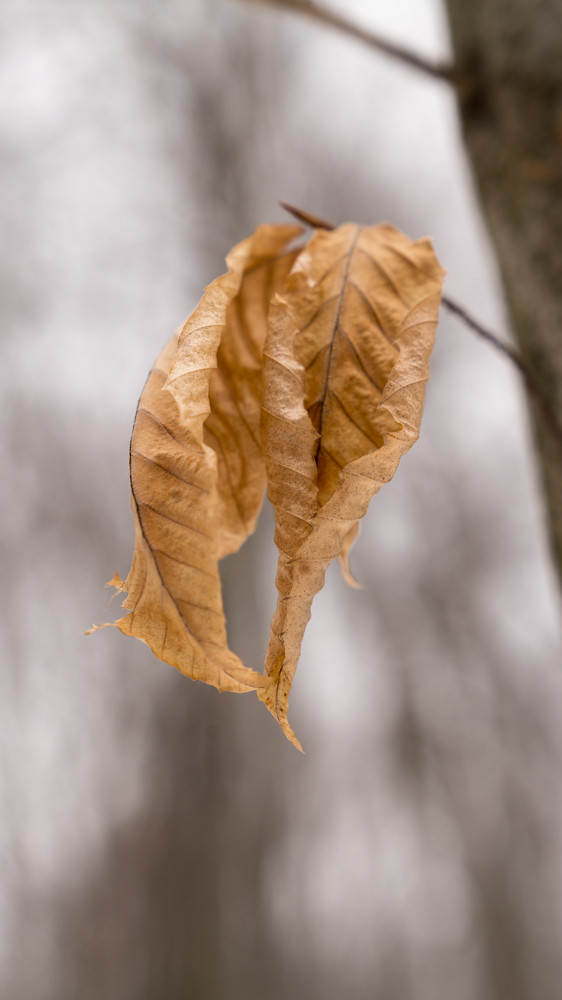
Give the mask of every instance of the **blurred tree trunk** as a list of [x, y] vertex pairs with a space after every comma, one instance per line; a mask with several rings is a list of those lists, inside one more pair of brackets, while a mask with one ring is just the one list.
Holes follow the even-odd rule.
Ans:
[[[456, 63], [465, 84], [461, 86], [461, 107], [466, 141], [503, 277], [524, 362], [541, 385], [557, 424], [562, 427], [562, 3], [558, 0], [448, 0]], [[562, 449], [531, 401], [531, 412], [546, 492], [554, 554], [562, 580]]]

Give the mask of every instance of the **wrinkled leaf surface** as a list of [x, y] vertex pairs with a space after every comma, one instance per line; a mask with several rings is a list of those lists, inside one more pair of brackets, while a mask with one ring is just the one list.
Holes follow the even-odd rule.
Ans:
[[137, 410], [130, 451], [131, 501], [135, 524], [135, 550], [131, 569], [123, 588], [129, 593], [123, 605], [129, 612], [114, 624], [123, 632], [144, 640], [156, 655], [193, 679], [205, 681], [221, 690], [246, 691], [264, 684], [263, 676], [247, 668], [228, 648], [218, 563], [220, 557], [237, 549], [254, 527], [265, 490], [265, 471], [259, 443], [261, 360], [269, 298], [294, 261], [294, 254], [283, 253], [285, 247], [301, 230], [292, 226], [263, 227], [233, 250], [228, 259], [229, 272], [211, 284], [191, 317], [161, 354], [148, 379]]
[[327, 564], [341, 554], [345, 564], [353, 534], [373, 495], [393, 476], [400, 458], [418, 437], [443, 275], [428, 240], [413, 243], [388, 224], [369, 228], [347, 224], [334, 231], [317, 231], [297, 260], [284, 291], [277, 296], [272, 308], [264, 364], [263, 435], [269, 495], [274, 507], [279, 558], [276, 582], [279, 594], [266, 660], [266, 672], [274, 683], [258, 692], [289, 738], [298, 745], [287, 721], [288, 698], [314, 596], [322, 588]]
[[[347, 582], [356, 587], [349, 565], [349, 553], [370, 500], [393, 475], [401, 457], [418, 437], [443, 275], [428, 239], [413, 242], [388, 224], [370, 227], [346, 225], [334, 230], [318, 229], [303, 250], [293, 248], [300, 229], [293, 226], [263, 226], [229, 253], [227, 273], [212, 283], [185, 326], [163, 351], [149, 377], [139, 403], [131, 442], [130, 461], [132, 505], [135, 523], [135, 549], [131, 570], [124, 585], [116, 575], [112, 583], [129, 592], [123, 606], [129, 612], [114, 624], [122, 631], [146, 641], [155, 654], [191, 677], [230, 691], [256, 690], [293, 744], [300, 746], [287, 721], [288, 699], [314, 597], [323, 586], [326, 566], [338, 556]], [[272, 622], [264, 677], [245, 667], [228, 648], [218, 565], [219, 558], [237, 550], [254, 529], [266, 483], [276, 522], [278, 604]]]

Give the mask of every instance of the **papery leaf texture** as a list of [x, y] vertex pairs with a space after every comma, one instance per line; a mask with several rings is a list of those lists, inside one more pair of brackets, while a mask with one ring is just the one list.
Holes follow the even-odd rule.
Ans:
[[[231, 692], [255, 690], [293, 744], [301, 747], [287, 720], [289, 697], [314, 596], [322, 589], [327, 564], [338, 556], [346, 582], [357, 587], [349, 566], [349, 553], [371, 498], [392, 478], [399, 461], [418, 437], [444, 273], [427, 238], [413, 242], [387, 223], [369, 227], [347, 224], [333, 230], [317, 228], [305, 246], [294, 246], [301, 230], [294, 226], [261, 226], [228, 254], [228, 272], [209, 285], [197, 309], [159, 357], [139, 401], [130, 448], [131, 492], [135, 529], [135, 548], [131, 570], [124, 585], [116, 575], [111, 583], [127, 591], [126, 615], [114, 623], [121, 631], [144, 640], [156, 655], [190, 676]], [[276, 525], [278, 603], [272, 620], [263, 676], [245, 666], [228, 647], [218, 564], [222, 557], [237, 550], [254, 529], [267, 485]]]
[[197, 309], [160, 355], [149, 376], [138, 405], [130, 447], [131, 504], [135, 523], [135, 548], [131, 570], [122, 588], [129, 592], [123, 606], [129, 613], [114, 623], [124, 633], [144, 640], [155, 654], [191, 678], [209, 683], [221, 690], [246, 691], [264, 684], [264, 677], [246, 667], [228, 647], [218, 564], [220, 557], [236, 550], [253, 530], [265, 490], [265, 469], [259, 442], [261, 377], [261, 360], [270, 295], [285, 276], [296, 255], [284, 249], [302, 230], [294, 226], [262, 226], [249, 238], [234, 248], [227, 259], [229, 271], [209, 285]]
[[356, 524], [365, 513], [370, 500], [393, 475], [400, 459], [418, 437], [438, 311], [443, 274], [428, 240], [413, 243], [388, 224], [371, 227], [345, 225], [333, 231], [318, 230], [295, 262], [283, 293], [278, 293], [272, 307], [264, 357], [263, 438], [269, 495], [275, 511], [276, 527], [275, 539], [279, 552], [277, 576], [278, 602], [273, 618], [265, 668], [273, 683], [257, 692], [291, 741], [299, 745], [287, 721], [288, 699], [314, 597], [323, 586], [326, 567], [336, 556], [343, 555], [344, 567]]

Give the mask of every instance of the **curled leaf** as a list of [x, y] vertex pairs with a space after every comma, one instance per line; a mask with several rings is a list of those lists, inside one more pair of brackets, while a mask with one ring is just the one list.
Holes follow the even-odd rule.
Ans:
[[339, 557], [340, 566], [343, 578], [350, 587], [357, 589], [361, 589], [361, 585], [353, 576], [350, 569], [349, 560], [349, 555], [358, 537], [360, 529], [360, 522], [356, 522], [350, 529], [344, 539]]
[[157, 359], [139, 402], [130, 447], [131, 502], [135, 521], [135, 548], [131, 570], [123, 586], [128, 594], [123, 606], [130, 612], [114, 624], [123, 632], [144, 640], [156, 655], [190, 677], [216, 686], [219, 690], [246, 691], [264, 685], [264, 677], [244, 666], [228, 647], [218, 564], [219, 557], [238, 548], [254, 527], [265, 489], [265, 472], [259, 444], [261, 357], [270, 292], [284, 277], [296, 255], [281, 252], [300, 230], [291, 226], [263, 227], [233, 250], [228, 259], [229, 271], [210, 285], [194, 313]]
[[[145, 641], [156, 655], [189, 676], [229, 691], [255, 690], [292, 742], [301, 748], [287, 721], [289, 696], [314, 595], [323, 587], [326, 566], [338, 556], [346, 582], [357, 587], [349, 568], [349, 553], [371, 498], [393, 475], [401, 458], [418, 436], [443, 275], [428, 239], [414, 243], [387, 224], [368, 228], [353, 225], [317, 230], [302, 251], [292, 245], [301, 230], [293, 226], [261, 226], [227, 256], [228, 272], [209, 285], [197, 309], [159, 357], [139, 401], [130, 447], [131, 500], [135, 524], [135, 548], [131, 569], [125, 583], [115, 574], [111, 584], [127, 593], [124, 616], [114, 623], [121, 631]], [[264, 677], [247, 668], [228, 648], [218, 563], [227, 554], [236, 551], [254, 529], [267, 482], [276, 522], [278, 604], [272, 620]], [[322, 224], [305, 213], [297, 213], [306, 223]]]
[[[183, 327], [166, 387], [175, 398], [183, 422], [193, 424], [199, 437], [203, 423], [203, 440], [217, 459], [216, 483], [219, 507], [216, 520], [217, 559], [235, 552], [254, 530], [265, 492], [265, 469], [260, 440], [260, 408], [262, 385], [262, 362], [270, 298], [283, 283], [299, 251], [286, 248], [302, 231], [298, 226], [264, 225], [257, 228], [253, 236], [234, 247], [227, 257], [228, 273], [210, 285], [198, 308]], [[213, 342], [213, 366], [209, 369], [200, 367], [208, 363], [207, 350]]]
[[427, 239], [413, 243], [387, 224], [368, 228], [346, 224], [335, 231], [317, 231], [295, 263], [284, 292], [273, 303], [265, 351], [262, 431], [270, 500], [274, 506], [279, 557], [276, 583], [279, 593], [266, 660], [266, 672], [273, 684], [257, 692], [291, 741], [299, 745], [287, 721], [288, 699], [313, 598], [323, 586], [327, 564], [349, 547], [346, 541], [381, 485], [392, 478], [400, 458], [418, 437], [443, 275]]

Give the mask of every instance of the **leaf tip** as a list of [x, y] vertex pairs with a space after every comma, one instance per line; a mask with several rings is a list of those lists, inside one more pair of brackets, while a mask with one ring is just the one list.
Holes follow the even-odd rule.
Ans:
[[301, 754], [305, 753], [299, 740], [289, 724], [286, 717], [282, 719], [277, 718], [277, 721], [283, 733], [287, 739]]
[[267, 677], [265, 686], [257, 690], [257, 694], [260, 701], [262, 701], [268, 710], [275, 719], [287, 739], [299, 752], [304, 754], [303, 747], [288, 722], [287, 714], [288, 704], [286, 694], [285, 697], [285, 704], [279, 704], [278, 693], [280, 685], [279, 678]]
[[345, 537], [339, 557], [340, 570], [343, 578], [347, 585], [354, 589], [363, 589], [362, 585], [356, 580], [351, 571], [349, 563], [349, 555], [356, 541], [360, 531], [360, 525], [357, 521], [349, 530]]
[[340, 554], [339, 558], [341, 574], [346, 584], [353, 589], [364, 590], [363, 586], [353, 575], [350, 570], [348, 556], [346, 555]]
[[90, 635], [96, 631], [97, 631], [105, 627], [107, 627], [103, 624], [93, 624], [89, 629], [85, 630], [84, 635]]

